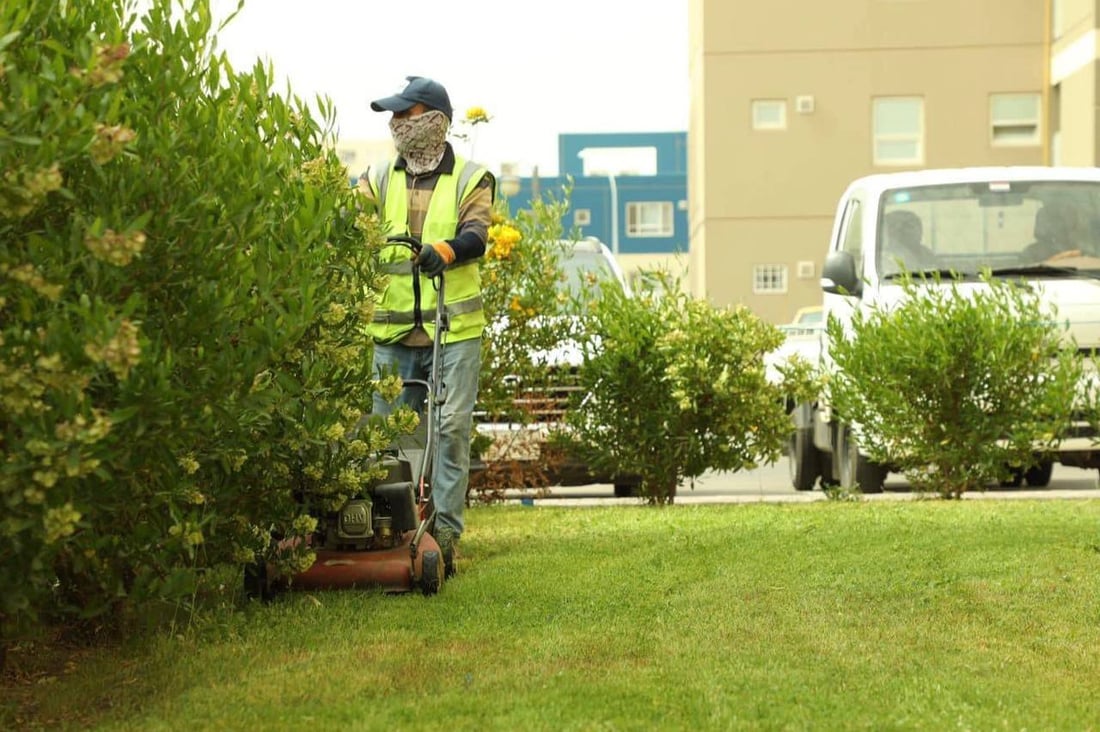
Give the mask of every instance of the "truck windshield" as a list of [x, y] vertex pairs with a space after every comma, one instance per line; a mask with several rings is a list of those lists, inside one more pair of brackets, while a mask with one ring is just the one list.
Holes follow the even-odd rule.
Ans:
[[878, 227], [877, 266], [880, 276], [891, 277], [903, 272], [954, 272], [971, 276], [986, 268], [1007, 273], [1050, 273], [1052, 269], [1087, 271], [1093, 275], [1100, 270], [1100, 182], [1056, 181], [982, 182], [912, 187], [887, 191], [881, 199]]

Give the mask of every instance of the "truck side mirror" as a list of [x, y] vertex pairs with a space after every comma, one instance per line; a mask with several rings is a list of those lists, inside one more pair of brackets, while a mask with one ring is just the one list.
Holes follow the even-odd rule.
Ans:
[[824, 292], [843, 295], [860, 295], [862, 290], [862, 282], [857, 274], [856, 263], [854, 258], [850, 252], [842, 251], [836, 251], [828, 253], [823, 266], [821, 280], [821, 285]]

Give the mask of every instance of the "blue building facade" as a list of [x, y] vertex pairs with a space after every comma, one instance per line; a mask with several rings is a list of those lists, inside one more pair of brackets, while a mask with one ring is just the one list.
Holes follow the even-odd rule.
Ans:
[[[650, 133], [611, 133], [563, 134], [559, 136], [559, 175], [551, 177], [521, 177], [510, 181], [513, 187], [518, 183], [518, 191], [509, 196], [509, 207], [513, 214], [529, 205], [530, 200], [552, 189], [558, 195], [571, 177], [573, 186], [570, 197], [570, 211], [562, 223], [567, 231], [578, 230], [580, 235], [597, 237], [609, 246], [616, 255], [654, 255], [687, 253], [689, 239], [687, 211], [687, 132], [654, 132]], [[641, 156], [656, 164], [644, 172], [611, 172], [585, 175], [585, 154], [615, 150], [647, 153]]]

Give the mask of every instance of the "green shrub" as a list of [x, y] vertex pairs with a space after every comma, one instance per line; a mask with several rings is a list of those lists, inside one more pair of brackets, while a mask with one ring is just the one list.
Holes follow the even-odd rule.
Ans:
[[[538, 356], [554, 349], [563, 337], [562, 323], [568, 320], [574, 304], [563, 292], [562, 239], [577, 236], [563, 230], [562, 219], [569, 207], [570, 185], [557, 192], [548, 190], [528, 203], [530, 207], [509, 216], [507, 202], [499, 200], [482, 269], [483, 300], [489, 323], [483, 341], [478, 407], [491, 422], [530, 426], [538, 410], [550, 405], [533, 402], [530, 397], [548, 389], [554, 374]], [[503, 489], [517, 487], [542, 488], [550, 483], [557, 459], [552, 452], [530, 442], [528, 431], [517, 429], [494, 441], [481, 434], [474, 436], [474, 452], [486, 458], [486, 471], [471, 478], [472, 489], [481, 501], [499, 500]]]
[[492, 227], [482, 271], [483, 300], [489, 323], [484, 340], [479, 395], [480, 406], [497, 421], [527, 422], [531, 416], [516, 405], [517, 385], [544, 377], [545, 368], [533, 358], [534, 354], [552, 349], [561, 337], [559, 318], [569, 311], [571, 303], [561, 292], [561, 283], [564, 277], [559, 264], [562, 252], [558, 241], [565, 236], [561, 220], [569, 205], [567, 187], [560, 197], [550, 191], [530, 202], [531, 208], [519, 211], [514, 218], [508, 217], [505, 201], [499, 203]]
[[296, 497], [307, 491], [330, 495], [334, 501], [371, 474], [351, 466], [391, 440], [396, 426], [372, 424], [353, 440], [344, 439], [370, 405], [369, 353], [360, 329], [377, 286], [369, 258], [381, 240], [375, 223], [359, 214], [347, 174], [330, 149], [332, 108], [320, 99], [321, 123], [300, 100], [271, 92], [269, 67], [238, 74], [215, 48], [206, 0], [180, 7], [158, 0], [139, 23], [122, 0], [84, 0], [78, 3], [11, 2], [0, 8], [0, 235], [0, 439], [5, 457], [0, 476], [0, 586], [0, 622], [7, 637], [45, 613], [70, 618], [148, 612], [197, 592], [208, 566], [249, 560], [267, 549], [270, 533], [301, 536], [310, 526]]
[[579, 338], [586, 355], [580, 371], [582, 395], [567, 416], [567, 429], [561, 437], [590, 465], [612, 476], [640, 475], [640, 492], [655, 504], [671, 503], [680, 484], [709, 470], [730, 471], [755, 468], [761, 462], [776, 461], [791, 426], [784, 406], [787, 393], [804, 393], [808, 390], [809, 369], [790, 367], [788, 379], [802, 378], [805, 383], [769, 383], [763, 357], [780, 345], [783, 334], [744, 307], [718, 308], [688, 295], [665, 273], [655, 273], [646, 279], [633, 298], [607, 288], [602, 299], [589, 303]]
[[1034, 287], [986, 276], [983, 286], [957, 281], [902, 281], [905, 298], [893, 308], [882, 303], [855, 315], [848, 333], [836, 318], [827, 323], [830, 354], [835, 363], [827, 384], [832, 405], [844, 421], [856, 425], [860, 444], [871, 459], [901, 471], [915, 488], [954, 497], [1029, 467], [1066, 432], [1074, 407], [1083, 407], [1076, 393], [1082, 365], [1055, 314], [1045, 310]]

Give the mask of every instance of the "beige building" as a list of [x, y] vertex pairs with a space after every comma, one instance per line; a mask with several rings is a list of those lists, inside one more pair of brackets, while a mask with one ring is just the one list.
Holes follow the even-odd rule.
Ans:
[[692, 103], [688, 139], [690, 250], [687, 274], [692, 293], [720, 305], [744, 303], [771, 323], [788, 322], [798, 307], [822, 302], [819, 278], [837, 200], [850, 180], [864, 174], [910, 169], [972, 165], [1053, 164], [1095, 166], [1098, 154], [1097, 0], [772, 0], [766, 4], [739, 0], [689, 0]]
[[336, 151], [340, 160], [348, 168], [349, 176], [356, 177], [371, 169], [375, 170], [387, 164], [396, 153], [391, 139], [387, 138], [376, 140], [339, 140], [336, 144]]

